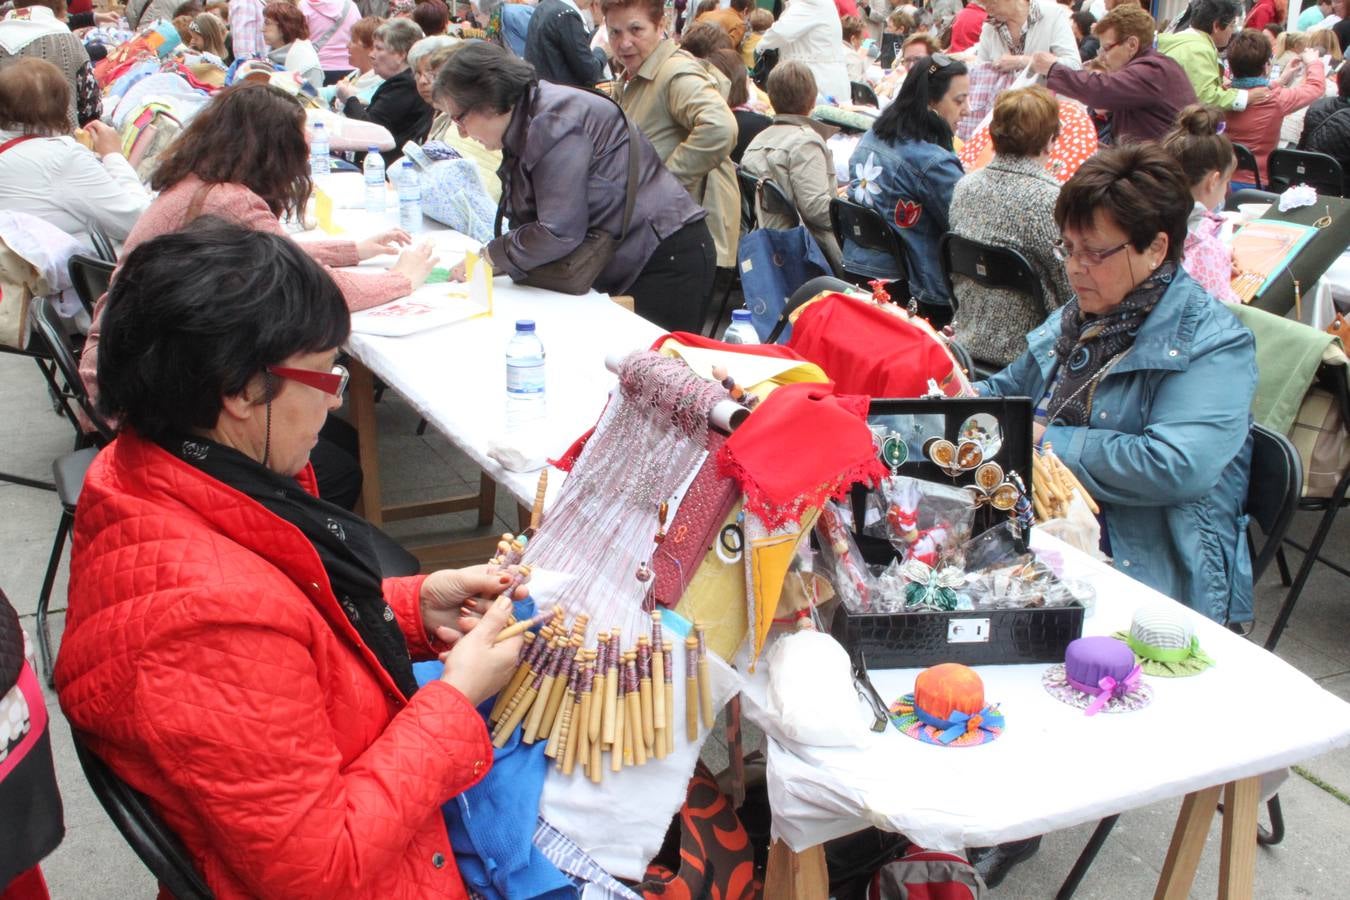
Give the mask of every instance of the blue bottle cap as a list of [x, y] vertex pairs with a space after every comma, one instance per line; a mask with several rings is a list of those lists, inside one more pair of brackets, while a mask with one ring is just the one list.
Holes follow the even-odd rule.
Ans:
[[516, 327], [517, 332], [535, 332], [535, 320], [523, 319], [521, 320], [517, 320]]
[[750, 322], [752, 319], [752, 314], [750, 310], [746, 309], [737, 309], [732, 311], [732, 318], [733, 322]]
[[402, 168], [409, 170], [413, 167], [411, 161], [405, 158], [402, 162]]
[[379, 148], [373, 144], [368, 147], [368, 153], [375, 154], [379, 154]]

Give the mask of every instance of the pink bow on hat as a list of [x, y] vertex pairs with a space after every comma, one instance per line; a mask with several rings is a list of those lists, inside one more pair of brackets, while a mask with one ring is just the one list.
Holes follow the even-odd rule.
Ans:
[[1139, 683], [1141, 672], [1141, 665], [1136, 665], [1132, 671], [1122, 680], [1118, 680], [1110, 676], [1105, 676], [1098, 681], [1098, 693], [1085, 709], [1085, 715], [1091, 716], [1097, 713], [1114, 697], [1122, 697], [1134, 691]]

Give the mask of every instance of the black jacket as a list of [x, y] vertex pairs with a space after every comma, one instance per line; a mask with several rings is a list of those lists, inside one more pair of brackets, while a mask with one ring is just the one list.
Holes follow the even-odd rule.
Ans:
[[[503, 205], [514, 228], [488, 245], [493, 266], [520, 281], [529, 270], [562, 258], [579, 246], [589, 229], [604, 229], [616, 238], [620, 235], [628, 180], [629, 136], [622, 111], [614, 101], [593, 92], [541, 82], [517, 102], [503, 137]], [[635, 130], [639, 145], [638, 187], [628, 234], [593, 287], [601, 292], [623, 293], [639, 276], [660, 242], [707, 214], [667, 169], [640, 130]]]
[[391, 132], [395, 143], [393, 150], [382, 154], [387, 165], [392, 165], [402, 154], [402, 147], [407, 141], [420, 142], [428, 135], [434, 114], [433, 108], [424, 102], [417, 91], [414, 73], [408, 68], [387, 80], [376, 89], [368, 106], [355, 97], [347, 98], [343, 111], [348, 118], [370, 121], [383, 126]]
[[528, 29], [524, 58], [534, 66], [541, 80], [563, 85], [591, 87], [603, 78], [602, 60], [590, 50], [590, 39], [581, 16], [576, 9], [561, 0], [541, 0], [531, 18]]
[[1350, 98], [1330, 97], [1317, 100], [1307, 109], [1299, 149], [1328, 154], [1338, 160], [1344, 172], [1350, 172]]

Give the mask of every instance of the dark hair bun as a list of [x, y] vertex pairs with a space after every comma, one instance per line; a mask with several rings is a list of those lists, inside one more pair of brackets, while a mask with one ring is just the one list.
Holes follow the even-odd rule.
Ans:
[[1223, 118], [1222, 111], [1215, 107], [1198, 104], [1193, 104], [1184, 108], [1178, 115], [1177, 124], [1180, 129], [1191, 136], [1204, 137], [1216, 135]]

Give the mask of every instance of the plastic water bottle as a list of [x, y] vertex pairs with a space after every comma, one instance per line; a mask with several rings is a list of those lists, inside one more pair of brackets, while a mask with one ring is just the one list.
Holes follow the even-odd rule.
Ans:
[[409, 233], [414, 233], [420, 230], [422, 225], [422, 212], [420, 199], [420, 180], [414, 165], [408, 160], [404, 158], [397, 182], [399, 203], [398, 212], [399, 226]]
[[527, 319], [517, 320], [515, 333], [508, 343], [506, 350], [506, 377], [508, 401], [519, 404], [543, 402], [545, 398], [545, 350], [535, 331], [535, 321]]
[[757, 344], [761, 343], [757, 332], [753, 324], [750, 309], [735, 309], [732, 314], [732, 320], [722, 337], [723, 342], [731, 344]]
[[310, 146], [310, 168], [312, 177], [327, 176], [331, 171], [331, 166], [328, 136], [322, 123], [316, 122], [311, 126], [312, 130]]
[[363, 166], [363, 170], [365, 186], [365, 208], [367, 212], [383, 215], [386, 205], [385, 166], [383, 158], [376, 147], [372, 146], [368, 150]]

